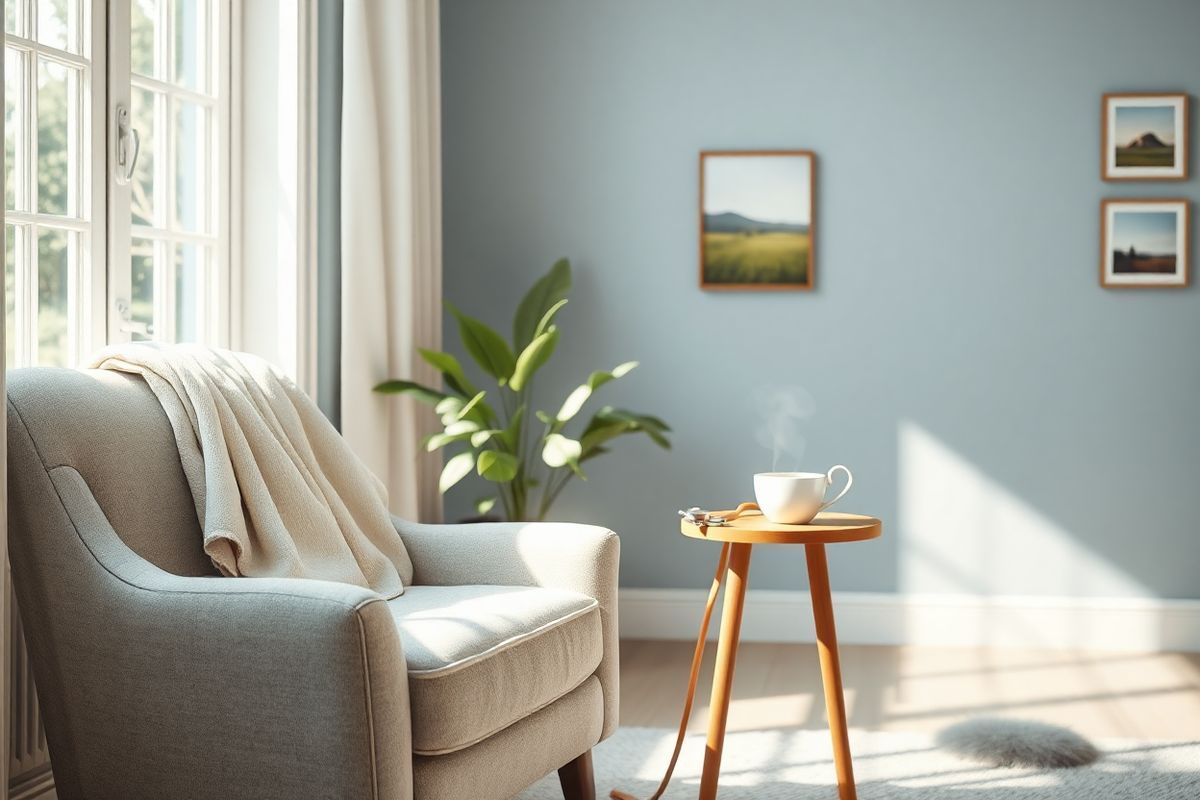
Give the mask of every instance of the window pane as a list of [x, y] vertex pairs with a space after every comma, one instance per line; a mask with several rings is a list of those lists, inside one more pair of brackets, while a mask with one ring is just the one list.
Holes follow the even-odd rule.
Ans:
[[43, 229], [38, 233], [38, 340], [37, 361], [39, 365], [65, 366], [68, 362], [68, 306], [70, 265], [75, 261], [78, 237], [75, 233], [61, 230]]
[[130, 43], [131, 71], [148, 77], [161, 78], [156, 51], [160, 44], [161, 36], [158, 26], [160, 0], [131, 0], [131, 39]]
[[206, 55], [212, 52], [209, 36], [208, 16], [209, 6], [205, 0], [172, 0], [172, 19], [174, 38], [173, 79], [177, 84], [199, 91], [206, 91], [209, 85]]
[[10, 367], [18, 366], [15, 357], [15, 344], [16, 332], [15, 275], [16, 231], [13, 225], [5, 225], [5, 355], [5, 366]]
[[131, 244], [131, 264], [132, 282], [131, 305], [131, 320], [135, 325], [139, 323], [145, 326], [145, 334], [134, 332], [132, 336], [134, 341], [152, 340], [154, 332], [154, 286], [155, 282], [154, 257], [154, 244], [152, 240], [134, 237]]
[[4, 28], [5, 32], [21, 35], [25, 34], [23, 20], [20, 19], [23, 6], [22, 0], [4, 0]]
[[38, 58], [37, 118], [38, 130], [38, 211], [56, 214], [74, 214], [78, 172], [77, 157], [78, 147], [72, 139], [72, 127], [78, 127], [79, 70]]
[[5, 207], [11, 209], [28, 210], [23, 203], [19, 208], [16, 204], [16, 186], [18, 179], [16, 152], [19, 142], [24, 138], [19, 134], [24, 128], [24, 122], [21, 117], [19, 103], [23, 81], [23, 68], [24, 60], [18, 52], [5, 48], [4, 110], [5, 182]]
[[80, 53], [80, 9], [78, 0], [37, 0], [38, 28], [38, 39], [42, 44], [74, 53]]
[[175, 206], [176, 224], [184, 230], [193, 231], [206, 231], [205, 197], [209, 182], [206, 169], [207, 143], [207, 109], [185, 101], [176, 101], [174, 105], [175, 193]]
[[139, 152], [131, 185], [132, 194], [131, 201], [132, 220], [136, 224], [157, 225], [157, 199], [155, 189], [155, 178], [157, 139], [155, 108], [156, 97], [154, 92], [134, 87], [131, 93], [131, 124], [138, 132], [140, 140]]
[[190, 244], [181, 244], [175, 248], [175, 301], [176, 331], [175, 338], [177, 342], [199, 342], [201, 334], [201, 311], [203, 307], [205, 270], [211, 249], [202, 245]]

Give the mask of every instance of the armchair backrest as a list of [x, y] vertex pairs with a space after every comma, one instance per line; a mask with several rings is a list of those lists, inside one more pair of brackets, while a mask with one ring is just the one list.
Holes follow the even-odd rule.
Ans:
[[[23, 525], [21, 520], [39, 516], [37, 508], [26, 507], [32, 493], [21, 490], [24, 480], [45, 479], [45, 469], [61, 465], [73, 466], [81, 475], [115, 531], [132, 551], [167, 572], [193, 576], [216, 574], [203, 549], [200, 528], [168, 418], [142, 378], [112, 371], [27, 368], [8, 372], [8, 418], [10, 490], [10, 539], [16, 552], [25, 548], [54, 547], [54, 543], [22, 541], [36, 526]], [[20, 559], [15, 551], [12, 566], [17, 581], [55, 586], [55, 576], [35, 574], [41, 559]], [[23, 463], [36, 455], [35, 463]]]

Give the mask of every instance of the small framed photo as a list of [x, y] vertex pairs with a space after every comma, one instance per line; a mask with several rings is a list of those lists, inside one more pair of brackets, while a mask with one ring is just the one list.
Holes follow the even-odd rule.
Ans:
[[1184, 200], [1144, 199], [1109, 199], [1102, 202], [1101, 236], [1102, 246], [1101, 284], [1108, 288], [1141, 287], [1183, 287], [1189, 283], [1190, 239], [1189, 203]]
[[1152, 93], [1110, 94], [1103, 96], [1102, 143], [1102, 178], [1109, 181], [1132, 180], [1185, 180], [1188, 175], [1188, 98], [1186, 94], [1156, 94]]
[[715, 290], [808, 290], [814, 286], [814, 257], [815, 155], [808, 150], [779, 151], [705, 151], [700, 153], [700, 287]]

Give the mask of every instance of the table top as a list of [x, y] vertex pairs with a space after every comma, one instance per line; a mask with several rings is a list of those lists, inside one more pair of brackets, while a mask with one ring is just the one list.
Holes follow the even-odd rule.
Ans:
[[688, 537], [713, 541], [758, 544], [799, 544], [838, 543], [868, 540], [880, 537], [882, 530], [882, 522], [874, 517], [838, 512], [822, 512], [810, 523], [802, 525], [789, 525], [771, 522], [759, 511], [749, 511], [721, 526], [698, 525], [685, 520], [681, 521], [681, 532]]

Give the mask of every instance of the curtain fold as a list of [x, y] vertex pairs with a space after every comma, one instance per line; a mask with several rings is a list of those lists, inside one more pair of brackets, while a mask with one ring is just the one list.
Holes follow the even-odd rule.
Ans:
[[342, 434], [387, 487], [393, 512], [406, 518], [430, 521], [441, 519], [441, 502], [437, 487], [440, 459], [423, 451], [421, 439], [434, 431], [434, 416], [407, 397], [386, 397], [372, 393], [372, 387], [387, 378], [405, 378], [436, 386], [441, 377], [416, 354], [417, 347], [441, 349], [441, 184], [438, 1], [430, 0], [345, 0], [343, 15], [343, 61], [341, 151], [341, 420]]

